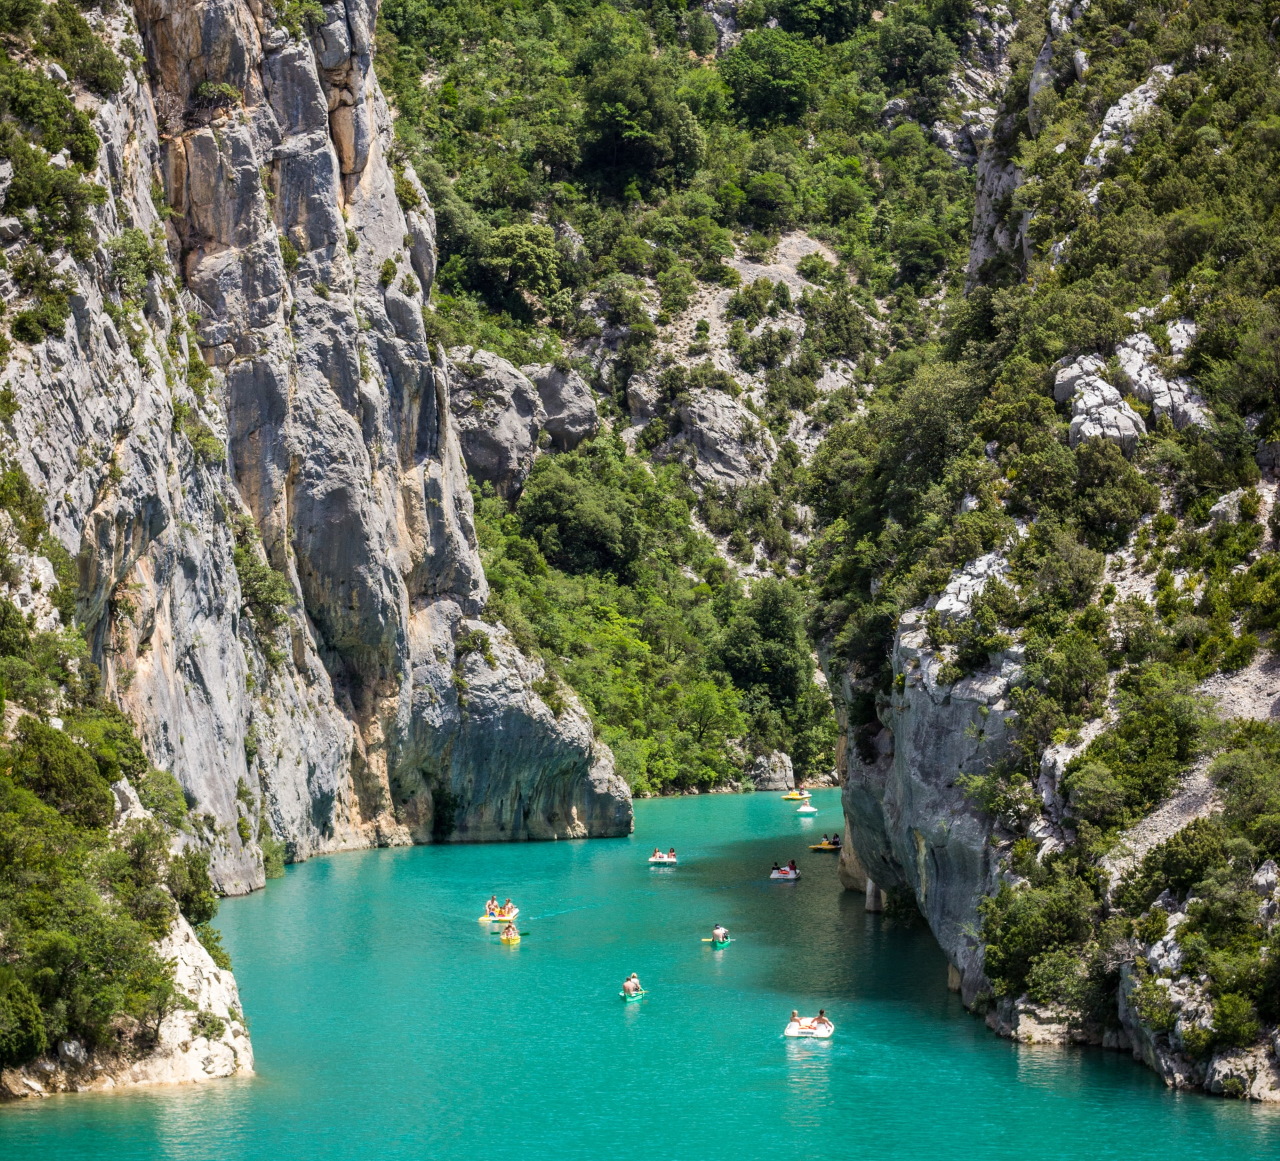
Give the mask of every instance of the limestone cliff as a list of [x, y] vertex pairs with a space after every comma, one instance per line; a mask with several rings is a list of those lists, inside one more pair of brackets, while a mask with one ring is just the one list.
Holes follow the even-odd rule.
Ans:
[[[76, 90], [103, 141], [93, 179], [106, 195], [91, 212], [92, 257], [63, 257], [56, 269], [69, 285], [72, 315], [62, 333], [15, 351], [0, 379], [19, 404], [7, 431], [9, 448], [45, 499], [52, 532], [79, 563], [79, 611], [108, 692], [134, 717], [154, 763], [172, 770], [210, 827], [215, 881], [228, 894], [263, 885], [260, 838], [282, 838], [292, 859], [344, 848], [438, 839], [545, 838], [627, 833], [630, 798], [581, 707], [568, 695], [558, 717], [533, 692], [542, 665], [519, 655], [501, 628], [481, 623], [488, 590], [476, 549], [467, 479], [450, 416], [447, 364], [427, 343], [422, 314], [435, 263], [433, 216], [414, 173], [393, 159], [390, 116], [370, 67], [375, 3], [330, 4], [310, 34], [292, 35], [270, 7], [238, 0], [141, 0], [134, 11], [103, 19], [102, 35], [126, 58], [142, 50], [120, 93], [104, 101]], [[126, 232], [162, 239], [163, 258], [136, 309], [122, 298], [112, 245]], [[272, 606], [255, 587], [270, 567], [282, 575], [292, 599]]]

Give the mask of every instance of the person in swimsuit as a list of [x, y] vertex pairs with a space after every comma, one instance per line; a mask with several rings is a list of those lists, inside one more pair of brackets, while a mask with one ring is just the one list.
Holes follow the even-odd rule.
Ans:
[[817, 1030], [823, 1030], [833, 1028], [833, 1024], [827, 1017], [825, 1013], [825, 1009], [820, 1009], [818, 1015], [812, 1022], [812, 1026]]
[[787, 869], [789, 873], [793, 876], [798, 874], [798, 869], [794, 859], [789, 861]]
[[671, 847], [668, 852], [667, 858], [674, 861], [677, 857], [675, 847]]
[[486, 914], [492, 916], [497, 914], [498, 910], [498, 905], [496, 895], [493, 895], [485, 905]]
[[729, 938], [729, 932], [723, 925], [717, 924], [713, 929], [713, 940], [717, 942], [726, 942]]

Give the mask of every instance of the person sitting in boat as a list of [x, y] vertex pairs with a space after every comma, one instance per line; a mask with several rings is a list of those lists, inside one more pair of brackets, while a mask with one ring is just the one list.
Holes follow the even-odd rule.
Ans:
[[811, 1026], [812, 1020], [800, 1017], [797, 1010], [793, 1010], [790, 1019], [790, 1023], [796, 1025], [797, 1029]]
[[656, 859], [660, 859], [664, 857], [661, 852], [660, 848], [656, 847], [655, 848], [650, 858]]
[[636, 973], [632, 973], [631, 976], [624, 980], [623, 990], [626, 995], [638, 995], [643, 989]]
[[485, 907], [486, 914], [492, 916], [496, 915], [498, 912], [498, 902], [495, 894], [486, 902]]
[[825, 1013], [825, 1009], [820, 1009], [817, 1017], [810, 1022], [816, 1031], [820, 1031], [833, 1028], [833, 1024], [827, 1017]]
[[519, 937], [519, 933], [513, 923], [508, 921], [501, 934], [501, 939], [514, 939]]
[[825, 832], [821, 841], [823, 845], [830, 845], [830, 840]]
[[713, 940], [717, 942], [726, 942], [729, 938], [729, 931], [723, 925], [717, 924], [713, 929]]
[[839, 848], [842, 844], [842, 840], [838, 834], [833, 834], [830, 841], [831, 845]]
[[795, 859], [790, 860], [786, 869], [789, 874], [794, 875], [798, 874], [798, 870]]
[[518, 910], [513, 904], [510, 898], [507, 898], [501, 909], [500, 914], [505, 918], [514, 918]]
[[677, 856], [675, 848], [671, 847], [668, 852], [667, 857], [668, 859], [673, 861], [676, 860]]

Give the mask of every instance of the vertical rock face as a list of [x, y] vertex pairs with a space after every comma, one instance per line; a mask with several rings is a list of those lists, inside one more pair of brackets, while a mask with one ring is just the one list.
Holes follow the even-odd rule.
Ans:
[[[911, 893], [953, 966], [959, 970], [964, 999], [970, 1003], [984, 984], [981, 949], [973, 933], [978, 900], [993, 888], [998, 870], [991, 846], [991, 822], [967, 801], [958, 780], [962, 775], [982, 773], [1007, 747], [1008, 692], [1019, 671], [1017, 656], [1003, 656], [990, 668], [945, 686], [938, 681], [944, 658], [929, 647], [922, 615], [917, 612], [903, 613], [894, 646], [895, 693], [881, 716], [883, 727], [875, 741], [875, 759], [867, 763], [854, 748], [842, 747], [845, 760], [846, 853], [842, 852], [842, 876], [846, 884], [860, 890], [867, 879], [879, 888]], [[854, 698], [849, 675], [831, 674], [842, 734], [849, 735], [843, 708]]]
[[[475, 543], [467, 478], [450, 418], [448, 373], [427, 345], [421, 310], [435, 267], [434, 219], [412, 170], [392, 167], [390, 117], [369, 65], [376, 4], [326, 4], [324, 25], [300, 41], [272, 23], [268, 9], [238, 0], [138, 0], [135, 21], [117, 15], [108, 28], [117, 48], [140, 39], [146, 62], [107, 103], [78, 93], [103, 138], [97, 175], [108, 196], [94, 212], [92, 259], [61, 261], [74, 312], [62, 335], [17, 351], [0, 378], [17, 396], [11, 451], [46, 498], [52, 533], [79, 560], [81, 610], [107, 691], [134, 716], [155, 763], [172, 770], [212, 825], [214, 879], [228, 893], [262, 885], [261, 836], [283, 837], [293, 858], [347, 847], [449, 838], [548, 837], [627, 833], [631, 801], [581, 707], [565, 692], [559, 718], [532, 692], [543, 668], [519, 655], [499, 628], [466, 621], [483, 611], [488, 591]], [[129, 227], [163, 238], [173, 268], [150, 277], [144, 308], [122, 312], [111, 270], [111, 242]], [[272, 565], [295, 596], [279, 628], [245, 611], [255, 596], [235, 565]], [[492, 639], [493, 677], [469, 695], [465, 676], [480, 660], [454, 642], [475, 628]]]

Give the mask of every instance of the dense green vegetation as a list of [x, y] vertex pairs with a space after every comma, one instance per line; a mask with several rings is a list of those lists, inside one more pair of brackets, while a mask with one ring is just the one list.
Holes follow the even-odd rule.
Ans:
[[[966, 24], [947, 3], [898, 5], [878, 24], [856, 5], [777, 4], [781, 28], [765, 29], [765, 4], [738, 9], [749, 30], [738, 47], [714, 60], [714, 33], [701, 9], [661, 2], [633, 8], [590, 0], [470, 6], [446, 0], [392, 0], [383, 7], [378, 68], [399, 110], [398, 140], [426, 184], [438, 216], [441, 265], [432, 323], [445, 341], [469, 341], [516, 357], [593, 332], [583, 301], [596, 292], [612, 299], [614, 320], [632, 328], [623, 361], [601, 387], [620, 391], [627, 374], [650, 361], [657, 330], [626, 307], [626, 296], [645, 289], [661, 298], [660, 328], [680, 312], [699, 281], [718, 283], [738, 277], [721, 263], [738, 239], [749, 253], [765, 253], [780, 231], [802, 224], [832, 244], [855, 281], [856, 300], [874, 312], [873, 296], [890, 297], [894, 333], [924, 329], [917, 294], [959, 266], [971, 211], [969, 181], [912, 121], [888, 128], [878, 118], [888, 93], [902, 93], [931, 109]], [[867, 343], [861, 335], [835, 352], [857, 358]]]
[[545, 659], [550, 674], [538, 691], [552, 709], [562, 708], [559, 680], [578, 692], [616, 756], [619, 770], [637, 793], [703, 788], [737, 777], [747, 756], [777, 748], [791, 753], [800, 776], [824, 774], [833, 762], [834, 724], [826, 694], [814, 682], [801, 593], [786, 580], [760, 582], [747, 597], [709, 540], [690, 524], [692, 498], [673, 465], [653, 467], [628, 454], [618, 437], [600, 436], [571, 453], [539, 459], [513, 509], [489, 491], [477, 497], [477, 522], [485, 568], [492, 590], [487, 615], [505, 622], [522, 648]]
[[[948, 652], [943, 678], [953, 680], [1017, 637], [1027, 650], [1026, 679], [1016, 691], [1016, 744], [1007, 763], [967, 782], [974, 801], [1000, 820], [1021, 884], [1003, 886], [982, 908], [987, 971], [998, 994], [1062, 1003], [1084, 1023], [1114, 1021], [1120, 945], [1135, 934], [1149, 941], [1163, 931], [1163, 912], [1147, 910], [1163, 889], [1198, 899], [1178, 937], [1192, 973], [1206, 971], [1217, 1007], [1213, 1029], [1186, 1042], [1194, 1053], [1254, 1039], [1261, 1019], [1274, 1019], [1276, 956], [1266, 956], [1250, 876], [1274, 850], [1275, 741], [1269, 728], [1242, 727], [1213, 768], [1230, 802], [1221, 820], [1199, 823], [1152, 853], [1109, 905], [1097, 866], [1122, 829], [1153, 808], [1195, 758], [1224, 744], [1222, 730], [1194, 685], [1211, 674], [1246, 666], [1278, 621], [1274, 530], [1259, 524], [1254, 447], [1280, 424], [1274, 314], [1280, 222], [1276, 215], [1272, 123], [1280, 123], [1277, 49], [1251, 11], [1213, 0], [1181, 5], [1105, 0], [1090, 7], [1056, 47], [1054, 82], [1037, 97], [1038, 134], [1018, 102], [1045, 34], [1041, 16], [1025, 13], [1013, 51], [1014, 74], [1000, 142], [1029, 177], [1006, 208], [1012, 220], [1026, 211], [1036, 256], [1025, 273], [1007, 256], [989, 265], [974, 292], [950, 304], [940, 340], [899, 349], [877, 369], [868, 421], [837, 425], [810, 468], [808, 492], [822, 530], [810, 560], [821, 603], [813, 625], [861, 679], [863, 693], [853, 707], [854, 740], [865, 747], [890, 690], [885, 651], [899, 613], [940, 588], [956, 564], [1012, 544], [1009, 583], [991, 583], [966, 623], [930, 623], [935, 646]], [[1188, 315], [1200, 328], [1190, 351], [1166, 372], [1191, 374], [1212, 407], [1212, 427], [1177, 430], [1139, 405], [1149, 430], [1131, 462], [1101, 440], [1067, 445], [1068, 410], [1052, 401], [1055, 361], [1093, 352], [1107, 359], [1133, 327], [1125, 312], [1152, 307], [1148, 331], [1168, 349], [1164, 324]], [[1074, 844], [1040, 861], [1024, 829], [1041, 809], [1031, 784], [1043, 749], [1109, 709], [1108, 727], [1069, 765], [1063, 786], [1076, 827]], [[1134, 125], [1131, 153], [1115, 150], [1096, 177], [1082, 164], [1103, 112], [1165, 62], [1176, 70], [1153, 112]], [[1124, 597], [1105, 581], [1102, 556], [1129, 542], [1154, 598]], [[1246, 488], [1235, 518], [1206, 526], [1212, 502], [1235, 488]], [[1147, 980], [1139, 996], [1159, 1030], [1160, 990]], [[1090, 70], [1077, 82], [1069, 61], [1076, 47], [1087, 51]], [[1014, 518], [1034, 521], [1025, 539], [1013, 538]], [[1127, 385], [1114, 363], [1105, 372], [1124, 390]], [[1060, 261], [1047, 262], [1049, 246], [1061, 242]], [[1096, 205], [1082, 195], [1099, 180]]]

